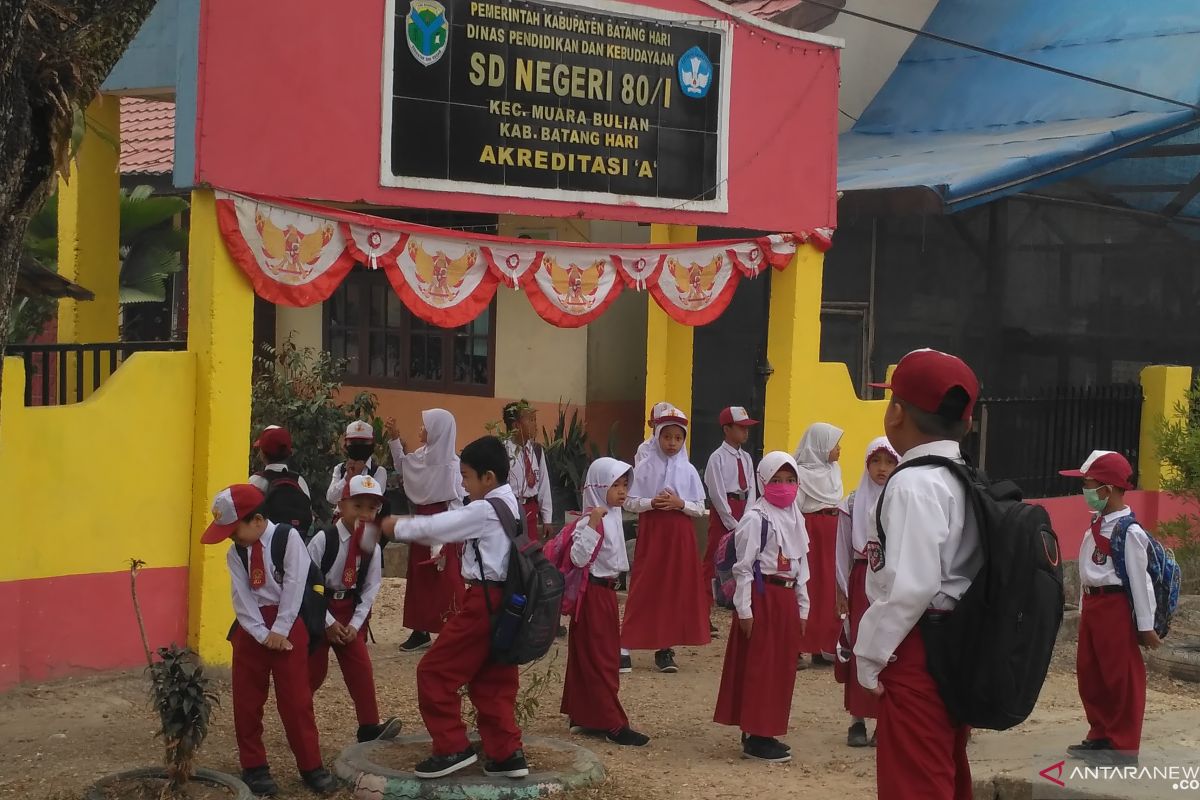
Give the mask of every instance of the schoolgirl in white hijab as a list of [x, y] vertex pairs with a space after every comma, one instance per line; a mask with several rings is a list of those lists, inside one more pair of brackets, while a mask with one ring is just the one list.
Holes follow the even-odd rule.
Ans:
[[811, 653], [813, 665], [832, 665], [842, 624], [836, 609], [836, 561], [837, 506], [841, 503], [843, 490], [839, 463], [841, 429], [827, 423], [819, 422], [811, 425], [802, 437], [796, 452], [799, 492], [799, 509], [805, 515], [810, 547], [808, 560], [810, 572], [809, 591], [811, 610], [802, 646], [802, 652]]
[[844, 433], [842, 429], [827, 423], [817, 422], [809, 427], [801, 439], [794, 456], [799, 470], [799, 488], [802, 513], [809, 513], [825, 509], [836, 508], [842, 501], [843, 489], [840, 464], [836, 462], [840, 454], [840, 441]]
[[622, 630], [622, 647], [631, 650], [655, 650], [655, 668], [661, 673], [677, 673], [673, 647], [677, 645], [705, 645], [711, 640], [708, 610], [709, 589], [704, 585], [692, 518], [704, 516], [705, 491], [700, 476], [687, 459], [685, 448], [688, 421], [681, 409], [669, 408], [657, 419], [652, 452], [635, 467], [626, 509], [639, 515], [637, 540]]
[[776, 738], [787, 732], [796, 673], [796, 660], [809, 611], [807, 558], [809, 546], [804, 519], [796, 504], [798, 467], [790, 455], [776, 450], [765, 455], [756, 471], [764, 489], [763, 496], [748, 508], [733, 536], [737, 559], [732, 569], [736, 584], [734, 599], [735, 610], [728, 640], [714, 719], [717, 723], [741, 728], [743, 756], [763, 761], [782, 762], [791, 760], [789, 749]]
[[[650, 417], [648, 421], [651, 428], [651, 435], [639, 445], [635, 453], [634, 463], [635, 467], [655, 451], [656, 447], [656, 430], [659, 418], [674, 408], [669, 402], [663, 401], [654, 405], [651, 410]], [[682, 452], [685, 459], [687, 459], [687, 448], [685, 443]]]
[[589, 466], [583, 489], [583, 516], [573, 532], [570, 557], [575, 566], [588, 569], [588, 581], [570, 625], [567, 663], [560, 711], [567, 716], [571, 732], [595, 731], [618, 745], [645, 746], [650, 738], [632, 729], [619, 699], [619, 662], [620, 621], [615, 587], [618, 575], [629, 568], [623, 529], [622, 506], [626, 498], [631, 465], [612, 458], [599, 458]]
[[[436, 408], [422, 411], [422, 446], [407, 454], [403, 443], [395, 433], [394, 422], [389, 420], [389, 446], [394, 464], [402, 479], [404, 491], [415, 514], [428, 515], [461, 506], [465, 490], [462, 484], [460, 462], [456, 452], [456, 422], [452, 414], [444, 409]], [[415, 652], [429, 647], [432, 642], [431, 633], [440, 631], [445, 621], [461, 604], [465, 595], [465, 587], [461, 575], [459, 546], [441, 547], [410, 543], [403, 617], [403, 624], [413, 632], [401, 646], [403, 652]]]

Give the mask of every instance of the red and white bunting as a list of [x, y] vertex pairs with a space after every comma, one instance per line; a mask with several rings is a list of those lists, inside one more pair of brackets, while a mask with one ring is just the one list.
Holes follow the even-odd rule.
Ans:
[[581, 327], [602, 315], [624, 288], [648, 292], [672, 319], [687, 325], [704, 325], [725, 311], [741, 278], [754, 278], [770, 267], [783, 270], [794, 258], [798, 247], [807, 244], [823, 251], [831, 245], [831, 229], [690, 244], [606, 245], [538, 241], [466, 233], [432, 228], [306, 203], [217, 192], [218, 223], [229, 252], [262, 298], [283, 305], [306, 306], [326, 301], [356, 263], [382, 271], [407, 308], [418, 317], [440, 327], [459, 327], [476, 318], [490, 303], [500, 283], [524, 290], [539, 317], [558, 327]]

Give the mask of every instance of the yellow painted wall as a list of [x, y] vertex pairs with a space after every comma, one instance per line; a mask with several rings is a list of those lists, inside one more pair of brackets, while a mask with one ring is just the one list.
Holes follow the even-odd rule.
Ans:
[[1144, 398], [1140, 435], [1138, 475], [1139, 488], [1146, 491], [1159, 491], [1162, 487], [1165, 467], [1160, 460], [1156, 436], [1157, 427], [1163, 419], [1178, 419], [1177, 406], [1184, 401], [1192, 379], [1192, 371], [1189, 367], [1167, 366], [1150, 366], [1143, 369], [1140, 377]]
[[789, 268], [772, 275], [768, 337], [768, 359], [774, 370], [767, 383], [764, 426], [765, 449], [793, 452], [806, 428], [814, 422], [821, 421], [836, 425], [845, 431], [842, 446], [843, 483], [847, 493], [855, 488], [863, 470], [865, 450], [870, 440], [883, 433], [882, 420], [886, 406], [885, 401], [865, 401], [858, 399], [846, 367], [843, 363], [821, 363], [819, 359], [823, 255], [809, 244], [800, 248]]
[[193, 424], [195, 401], [195, 358], [189, 353], [134, 353], [90, 398], [73, 405], [26, 408], [23, 404], [24, 369], [20, 358], [5, 359], [0, 427], [0, 483], [4, 488], [5, 521], [0, 530], [7, 556], [0, 560], [0, 581], [6, 581], [124, 570], [130, 557], [141, 558], [152, 568], [188, 566], [189, 560], [189, 523], [191, 516]]
[[[662, 401], [670, 402], [690, 416], [692, 404], [692, 370], [694, 354], [692, 328], [673, 321], [653, 300], [647, 298], [647, 318], [644, 404], [647, 411], [656, 403]], [[696, 226], [656, 225], [651, 226], [651, 241], [658, 244], [696, 242], [697, 230]]]

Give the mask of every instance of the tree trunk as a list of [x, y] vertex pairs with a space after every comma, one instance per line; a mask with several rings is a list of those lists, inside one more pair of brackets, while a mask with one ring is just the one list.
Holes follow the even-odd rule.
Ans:
[[[102, 83], [152, 9], [156, 0], [0, 0], [0, 331], [6, 331], [11, 310], [22, 243], [31, 216], [38, 211], [53, 188], [55, 174], [66, 166], [70, 151], [74, 116], [93, 101]], [[3, 376], [3, 337], [0, 337], [0, 381]]]

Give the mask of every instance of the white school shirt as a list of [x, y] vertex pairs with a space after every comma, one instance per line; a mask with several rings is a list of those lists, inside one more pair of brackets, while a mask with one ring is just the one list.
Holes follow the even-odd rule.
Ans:
[[[269, 520], [261, 540], [263, 548], [263, 559], [266, 576], [264, 585], [258, 588], [251, 588], [248, 567], [251, 557], [251, 548], [247, 548], [247, 562], [244, 566], [234, 543], [227, 550], [227, 565], [231, 576], [232, 598], [238, 624], [259, 643], [264, 643], [271, 632], [287, 638], [298, 615], [308, 573], [308, 566], [311, 560], [300, 536], [294, 529], [288, 528], [288, 540], [284, 556], [284, 573], [282, 586], [276, 579], [271, 553], [271, 542], [279, 526]], [[269, 630], [266, 626], [260, 608], [266, 606], [278, 606], [277, 618]]]
[[[255, 486], [265, 494], [268, 490], [269, 486], [269, 481], [265, 477], [255, 474], [250, 477], [248, 482]], [[287, 469], [286, 463], [270, 463], [265, 466], [263, 471], [281, 472]], [[300, 488], [307, 497], [311, 498], [310, 490], [303, 476], [297, 475], [297, 482]]]
[[835, 575], [838, 586], [842, 593], [848, 597], [849, 593], [848, 586], [849, 574], [853, 565], [853, 560], [859, 558], [853, 545], [853, 523], [854, 493], [851, 493], [844, 502], [843, 507], [839, 507], [838, 522], [835, 549]]
[[748, 512], [738, 524], [734, 534], [736, 561], [731, 569], [736, 583], [733, 600], [738, 619], [752, 619], [752, 595], [755, 590], [753, 567], [757, 559], [762, 575], [781, 575], [796, 581], [795, 592], [800, 618], [807, 621], [810, 606], [807, 585], [810, 574], [806, 555], [790, 560], [788, 569], [781, 571], [778, 567], [780, 548], [778, 536], [773, 525], [769, 525], [765, 547], [760, 551], [762, 524], [762, 516], [757, 512]]
[[[381, 585], [381, 549], [376, 546], [371, 556], [371, 560], [364, 577], [364, 586], [360, 587], [359, 600], [349, 624], [357, 630], [362, 630]], [[347, 591], [343, 579], [343, 574], [350, 547], [351, 532], [347, 530], [342, 521], [335, 523], [340, 544], [338, 552], [330, 569], [324, 576], [324, 586], [331, 591]], [[322, 530], [317, 532], [310, 541], [307, 549], [314, 563], [320, 566], [326, 550], [326, 532]], [[327, 611], [326, 618], [326, 628], [336, 621], [332, 614]]]
[[[1154, 616], [1157, 608], [1153, 588], [1148, 571], [1148, 555], [1149, 537], [1140, 525], [1134, 521], [1127, 530], [1125, 552], [1125, 563], [1130, 582], [1136, 625], [1139, 631], [1150, 631], [1154, 629]], [[1081, 587], [1080, 608], [1082, 608], [1082, 587], [1121, 586], [1121, 581], [1113, 565], [1111, 556], [1105, 557], [1104, 564], [1098, 564], [1092, 559], [1097, 549], [1090, 526], [1081, 543], [1078, 559]], [[1110, 539], [1118, 521], [1133, 512], [1127, 507], [1104, 516], [1101, 520], [1100, 536]]]
[[473, 501], [464, 507], [432, 515], [400, 518], [396, 523], [394, 536], [397, 541], [436, 545], [465, 543], [461, 563], [461, 574], [465, 580], [481, 580], [481, 574], [475, 550], [476, 542], [484, 563], [482, 578], [489, 581], [501, 581], [506, 578], [510, 551], [510, 539], [501, 524], [498, 515], [486, 498], [499, 498], [506, 504], [517, 520], [519, 512], [517, 502], [510, 486], [506, 484], [489, 492], [485, 499]]
[[[933, 466], [908, 468], [892, 476], [883, 494], [882, 517], [886, 540], [883, 566], [876, 572], [869, 565], [865, 589], [871, 604], [862, 618], [854, 651], [860, 685], [870, 690], [877, 686], [878, 676], [891, 659], [895, 651], [927, 610], [952, 610], [982, 566], [983, 557], [976, 520], [969, 509], [965, 488], [949, 470]], [[912, 448], [900, 459], [901, 464], [928, 454], [962, 460], [958, 442], [942, 440]], [[868, 525], [868, 549], [879, 542], [874, 519]]]
[[608, 515], [601, 522], [602, 531], [597, 531], [590, 526], [588, 516], [581, 519], [574, 532], [570, 556], [573, 563], [578, 567], [586, 566], [596, 548], [598, 540], [603, 536], [603, 543], [590, 570], [591, 574], [599, 578], [613, 578], [629, 569], [628, 555], [622, 525], [609, 523]]
[[[341, 462], [333, 468], [332, 477], [327, 493], [327, 501], [335, 506], [343, 497], [346, 482], [345, 471], [345, 462]], [[367, 462], [360, 475], [371, 475], [381, 486], [386, 487], [388, 478], [387, 470], [384, 466], [376, 465], [373, 455]]]
[[756, 476], [752, 457], [742, 449], [733, 447], [727, 442], [723, 442], [720, 447], [711, 454], [704, 473], [704, 482], [708, 491], [710, 505], [717, 514], [726, 530], [733, 531], [739, 522], [734, 518], [727, 498], [727, 494], [739, 494], [744, 492], [739, 483], [738, 470], [738, 461], [743, 464], [746, 481], [746, 502], [747, 508], [758, 499]]
[[[544, 448], [539, 452], [535, 451], [532, 440], [520, 447], [510, 440], [504, 440], [510, 463], [508, 483], [521, 504], [531, 499], [537, 499], [539, 506], [539, 512], [544, 524], [550, 524], [552, 519], [553, 505], [549, 473]], [[525, 461], [522, 451], [528, 453], [535, 477], [535, 488], [531, 491], [526, 482]]]
[[[639, 514], [652, 510], [652, 504], [653, 498], [640, 498], [628, 497], [624, 507], [628, 511], [632, 513]], [[707, 510], [704, 505], [704, 501], [684, 501], [684, 506], [682, 512], [691, 517], [703, 517], [707, 514]]]

